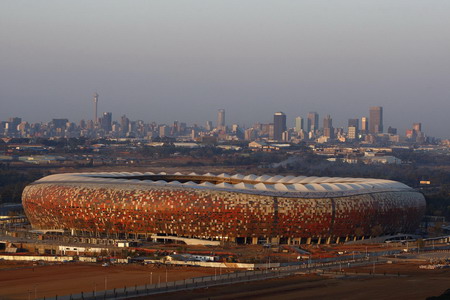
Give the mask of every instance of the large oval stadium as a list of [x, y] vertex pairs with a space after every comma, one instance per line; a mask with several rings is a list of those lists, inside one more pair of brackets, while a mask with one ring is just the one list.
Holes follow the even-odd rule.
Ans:
[[301, 244], [306, 243], [336, 243], [373, 236], [402, 233], [413, 233], [417, 228], [425, 209], [425, 200], [422, 194], [401, 183], [387, 180], [360, 178], [249, 175], [209, 174], [192, 174], [136, 173], [72, 173], [47, 176], [27, 186], [23, 193], [23, 207], [34, 229], [60, 229], [83, 233], [88, 232], [101, 236], [114, 234], [119, 237], [124, 235], [143, 236], [154, 235], [247, 243]]

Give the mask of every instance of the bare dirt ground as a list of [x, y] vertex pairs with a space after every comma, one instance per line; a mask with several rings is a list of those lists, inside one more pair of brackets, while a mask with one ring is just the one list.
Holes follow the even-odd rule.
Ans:
[[[22, 263], [18, 264], [9, 262], [0, 262], [0, 299], [34, 299], [35, 293], [35, 289], [37, 298], [52, 297], [59, 295], [77, 294], [82, 292], [91, 292], [95, 289], [98, 291], [105, 289], [105, 280], [108, 289], [130, 287], [149, 284], [151, 279], [154, 284], [159, 282], [164, 283], [166, 276], [166, 266], [158, 267], [154, 265], [120, 265], [104, 267], [98, 264], [89, 264], [69, 263], [56, 265], [34, 266], [30, 263]], [[175, 281], [193, 277], [213, 275], [215, 270], [210, 268], [169, 266], [167, 269], [167, 277], [168, 281]], [[226, 272], [222, 268], [221, 272]]]
[[[446, 290], [450, 288], [450, 270], [422, 270], [418, 269], [419, 264], [395, 264], [377, 265], [375, 269], [377, 274], [395, 274], [399, 273], [408, 276], [388, 276], [380, 275], [373, 277], [360, 273], [372, 271], [372, 266], [357, 268], [359, 275], [349, 274], [342, 279], [322, 277], [315, 275], [298, 275], [280, 279], [276, 279], [195, 290], [149, 297], [142, 297], [138, 299], [214, 299], [218, 300], [235, 299], [327, 299], [422, 299], [440, 295]], [[349, 271], [355, 272], [355, 268]]]

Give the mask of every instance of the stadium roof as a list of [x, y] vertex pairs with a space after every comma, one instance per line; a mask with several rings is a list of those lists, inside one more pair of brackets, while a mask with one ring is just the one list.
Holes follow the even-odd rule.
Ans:
[[289, 197], [335, 197], [349, 195], [391, 191], [413, 191], [410, 187], [399, 182], [389, 180], [365, 178], [331, 177], [282, 176], [256, 175], [228, 174], [224, 173], [216, 175], [210, 173], [202, 174], [193, 173], [187, 174], [178, 173], [170, 174], [165, 173], [139, 172], [100, 172], [98, 173], [69, 173], [52, 175], [42, 178], [34, 183], [71, 183], [118, 184], [179, 187], [201, 189], [223, 190], [256, 194], [266, 194]]

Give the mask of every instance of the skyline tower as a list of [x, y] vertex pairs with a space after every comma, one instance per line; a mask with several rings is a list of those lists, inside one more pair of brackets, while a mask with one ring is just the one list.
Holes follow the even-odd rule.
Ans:
[[282, 139], [283, 132], [287, 131], [286, 130], [286, 115], [282, 112], [276, 112], [274, 115], [274, 140], [276, 140], [281, 141]]
[[361, 120], [361, 132], [365, 134], [368, 133], [368, 130], [369, 126], [368, 128], [369, 125], [367, 117], [362, 117]]
[[218, 111], [217, 122], [217, 127], [215, 127], [219, 130], [225, 130], [225, 110], [223, 109], [219, 109]]
[[104, 111], [103, 116], [101, 119], [101, 124], [100, 124], [102, 129], [106, 132], [110, 132], [112, 129], [112, 113], [110, 112], [105, 112]]
[[304, 130], [304, 122], [302, 117], [299, 116], [295, 118], [295, 130], [296, 132], [300, 132], [300, 131]]
[[307, 132], [313, 132], [319, 129], [319, 114], [316, 112], [309, 112], [307, 118]]
[[369, 133], [374, 134], [383, 133], [383, 108], [380, 106], [376, 106], [374, 107], [370, 107], [369, 126]]
[[323, 120], [323, 126], [324, 130], [323, 134], [324, 136], [332, 139], [333, 137], [334, 139], [334, 129], [332, 125], [332, 119], [330, 115], [327, 115]]
[[93, 97], [94, 109], [94, 118], [93, 120], [94, 124], [98, 123], [98, 100], [99, 96], [98, 93], [94, 93]]

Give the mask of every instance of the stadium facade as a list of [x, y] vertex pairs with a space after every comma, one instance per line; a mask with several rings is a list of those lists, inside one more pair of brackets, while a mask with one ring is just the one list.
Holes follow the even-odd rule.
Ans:
[[72, 173], [47, 176], [27, 186], [23, 193], [23, 207], [34, 229], [62, 229], [99, 235], [112, 235], [121, 236], [130, 234], [134, 236], [165, 235], [190, 238], [228, 241], [240, 243], [273, 243], [278, 244], [333, 243], [386, 234], [414, 233], [425, 211], [425, 200], [422, 194], [399, 182], [378, 179], [329, 177], [232, 175], [193, 174], [137, 173]]

